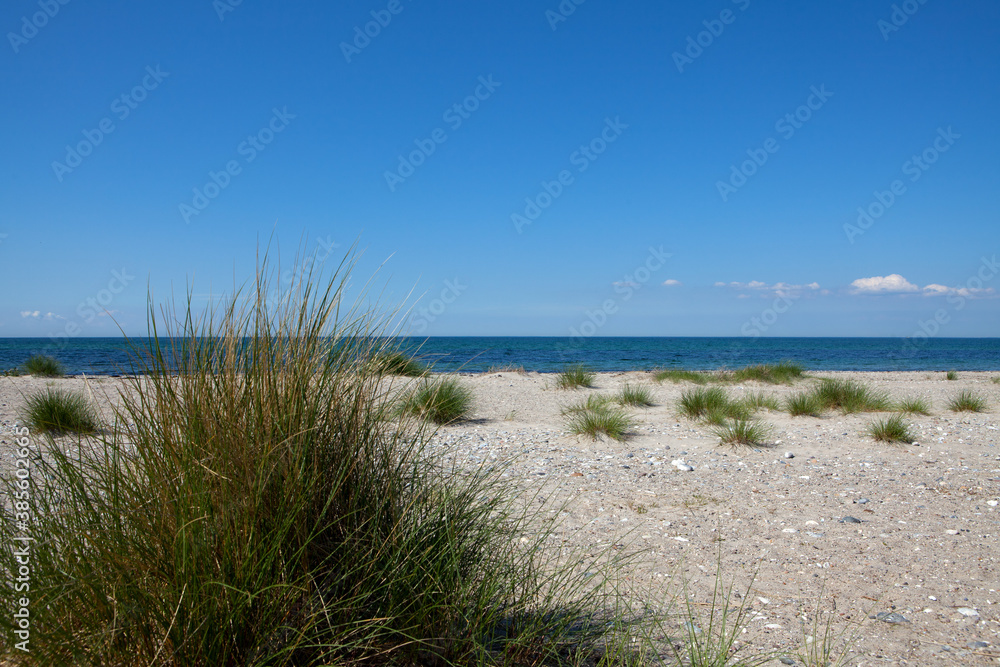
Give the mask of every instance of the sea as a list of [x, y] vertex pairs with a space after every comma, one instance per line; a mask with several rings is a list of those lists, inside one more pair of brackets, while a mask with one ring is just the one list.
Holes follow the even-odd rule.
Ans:
[[[571, 364], [582, 364], [596, 372], [663, 369], [712, 370], [791, 360], [811, 370], [878, 371], [1000, 371], [1000, 338], [936, 338], [706, 337], [432, 337], [397, 339], [402, 348], [431, 364], [434, 371], [476, 373], [503, 367], [522, 368], [526, 371], [556, 372]], [[129, 346], [147, 347], [149, 338], [80, 338], [56, 341], [45, 338], [0, 338], [0, 372], [21, 365], [31, 354], [48, 354], [60, 361], [69, 375], [119, 375], [132, 373]]]

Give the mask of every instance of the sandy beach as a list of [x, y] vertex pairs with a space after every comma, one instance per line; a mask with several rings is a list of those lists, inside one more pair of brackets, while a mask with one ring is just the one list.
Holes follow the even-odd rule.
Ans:
[[[692, 599], [706, 610], [720, 560], [723, 582], [747, 598], [732, 596], [731, 603], [749, 605], [748, 624], [740, 639], [759, 649], [801, 652], [816, 607], [831, 613], [833, 632], [854, 633], [852, 665], [972, 665], [1000, 663], [1000, 508], [999, 385], [991, 382], [996, 373], [961, 372], [955, 382], [936, 372], [811, 373], [811, 377], [851, 378], [888, 391], [892, 398], [923, 397], [932, 404], [931, 416], [909, 416], [917, 442], [899, 446], [876, 442], [864, 432], [876, 414], [795, 417], [765, 409], [759, 416], [774, 427], [771, 447], [723, 447], [707, 427], [679, 415], [677, 401], [688, 384], [654, 383], [649, 373], [598, 373], [594, 389], [556, 390], [552, 374], [505, 372], [458, 376], [476, 397], [471, 420], [440, 428], [434, 443], [454, 446], [456, 454], [471, 464], [514, 458], [508, 473], [524, 490], [540, 490], [565, 507], [557, 536], [566, 543], [592, 550], [625, 543], [646, 549], [642, 564], [630, 573], [634, 585], [663, 600], [679, 593], [681, 577], [687, 579]], [[560, 409], [593, 393], [613, 393], [625, 382], [649, 387], [656, 406], [628, 409], [637, 422], [628, 441], [597, 440], [568, 433]], [[48, 385], [84, 390], [103, 401], [116, 392], [120, 379], [0, 377], [0, 446], [5, 474], [12, 464], [12, 427], [20, 418], [25, 395]], [[946, 403], [962, 389], [971, 389], [988, 399], [986, 413], [953, 413]], [[745, 383], [725, 386], [734, 398], [751, 389], [782, 398], [813, 383], [804, 379], [792, 386]], [[694, 469], [682, 471], [673, 461], [681, 461]]]

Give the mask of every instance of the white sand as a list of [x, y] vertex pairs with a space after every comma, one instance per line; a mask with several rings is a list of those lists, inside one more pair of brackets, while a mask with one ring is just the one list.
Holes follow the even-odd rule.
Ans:
[[[819, 373], [815, 375], [854, 378], [888, 390], [893, 398], [921, 395], [933, 404], [931, 417], [911, 416], [918, 445], [879, 444], [864, 433], [874, 414], [796, 417], [765, 411], [759, 416], [774, 426], [775, 447], [733, 449], [719, 446], [707, 428], [677, 416], [676, 401], [687, 384], [654, 384], [645, 373], [599, 373], [594, 390], [561, 391], [554, 388], [552, 375], [507, 373], [461, 376], [476, 396], [473, 420], [441, 428], [436, 439], [453, 445], [472, 462], [518, 457], [509, 472], [522, 487], [544, 490], [567, 507], [558, 533], [567, 543], [588, 547], [630, 542], [648, 549], [643, 565], [633, 571], [634, 584], [653, 587], [655, 596], [669, 597], [681, 589], [674, 573], [687, 577], [696, 602], [708, 601], [720, 556], [724, 580], [743, 592], [753, 577], [749, 627], [740, 639], [762, 649], [803, 650], [802, 616], [811, 614], [822, 591], [821, 610], [834, 610], [833, 630], [851, 632], [863, 621], [853, 645], [859, 653], [850, 665], [996, 665], [1000, 656], [1000, 441], [1000, 385], [990, 382], [998, 374], [961, 372], [957, 381], [946, 381], [942, 372]], [[625, 382], [651, 387], [656, 407], [630, 410], [638, 419], [635, 435], [624, 444], [567, 434], [560, 408], [596, 392], [613, 392]], [[12, 463], [10, 428], [20, 413], [24, 395], [46, 384], [83, 388], [83, 379], [0, 378], [0, 448], [5, 472]], [[947, 410], [948, 399], [963, 389], [972, 389], [989, 399], [989, 412], [956, 414]], [[809, 385], [804, 381], [793, 387], [749, 383], [726, 388], [734, 397], [749, 389], [785, 396]], [[895, 624], [869, 619], [868, 615], [895, 611], [909, 621]], [[119, 380], [102, 378], [92, 381], [98, 395], [117, 386]], [[681, 458], [695, 470], [682, 473], [670, 462]], [[839, 523], [845, 515], [863, 522]], [[973, 610], [979, 615], [963, 615], [958, 609]]]

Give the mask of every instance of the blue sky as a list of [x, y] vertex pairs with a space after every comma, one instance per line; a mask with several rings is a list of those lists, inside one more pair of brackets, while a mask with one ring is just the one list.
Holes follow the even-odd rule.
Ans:
[[1000, 5], [991, 1], [776, 3], [748, 0], [678, 3], [583, 0], [465, 3], [394, 0], [284, 3], [193, 0], [160, 3], [11, 0], [0, 9], [3, 149], [0, 158], [0, 336], [94, 336], [145, 333], [147, 297], [159, 303], [189, 286], [202, 301], [253, 275], [257, 249], [270, 242], [289, 272], [298, 247], [329, 267], [355, 243], [365, 250], [356, 270], [360, 280], [377, 270], [384, 302], [414, 304], [409, 330], [420, 335], [791, 335], [910, 336], [929, 328], [944, 336], [995, 336], [1000, 329], [999, 234]]

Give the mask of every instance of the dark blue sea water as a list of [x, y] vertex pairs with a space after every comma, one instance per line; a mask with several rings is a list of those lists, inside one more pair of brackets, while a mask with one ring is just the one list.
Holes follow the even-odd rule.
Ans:
[[[570, 363], [583, 363], [596, 371], [646, 370], [657, 368], [704, 370], [792, 360], [811, 370], [902, 370], [931, 371], [960, 370], [1000, 371], [1000, 338], [744, 338], [660, 337], [576, 338], [544, 337], [436, 337], [425, 339], [405, 339], [403, 344], [442, 371], [482, 372], [494, 366], [515, 365], [530, 371], [553, 372]], [[41, 338], [0, 338], [0, 371], [22, 364], [33, 353], [49, 354], [62, 362], [70, 374], [116, 374], [130, 371], [126, 342], [120, 338], [79, 338], [57, 343]], [[147, 339], [133, 339], [133, 344], [146, 345]]]

